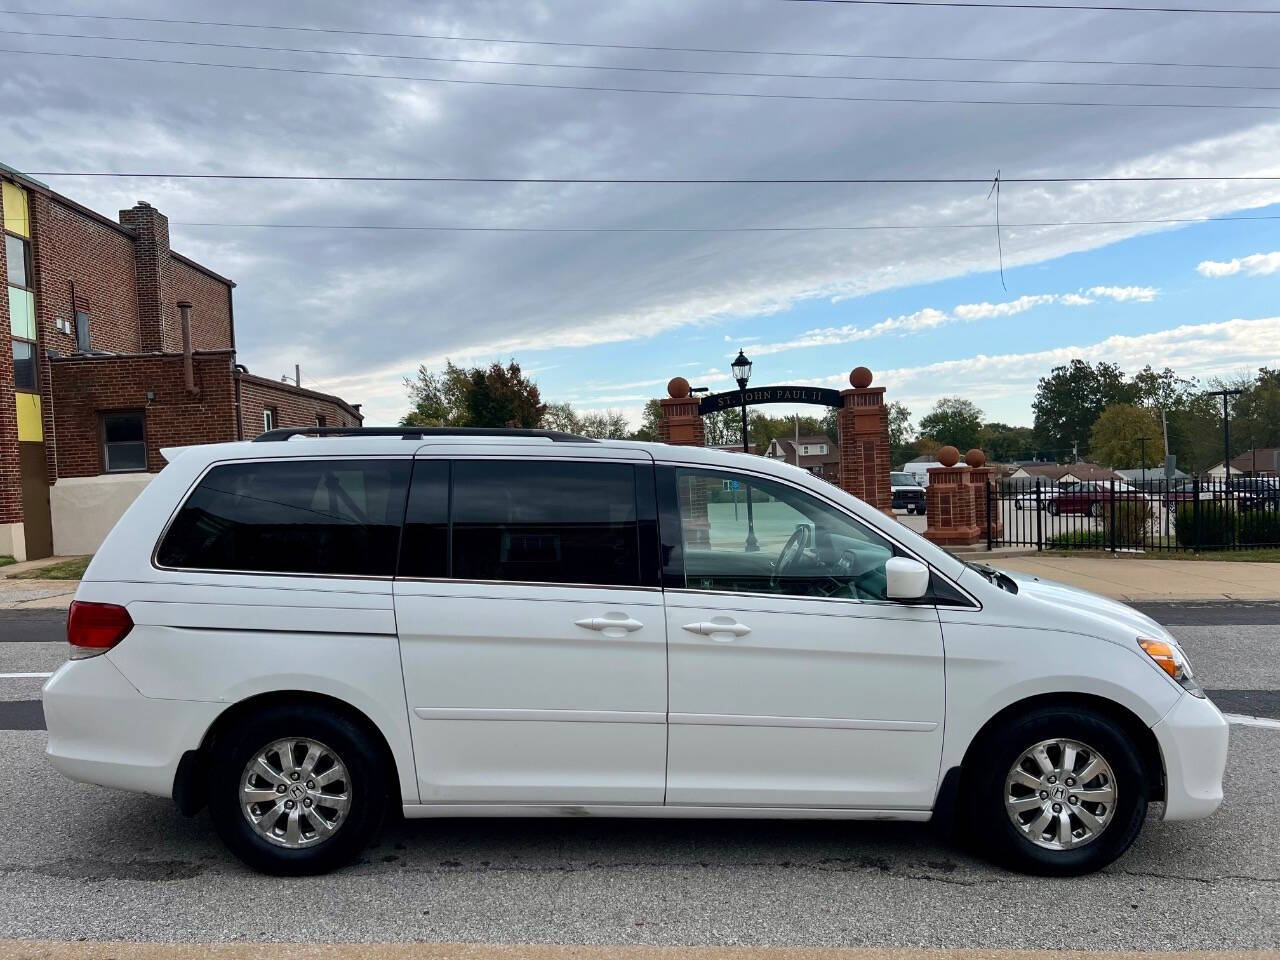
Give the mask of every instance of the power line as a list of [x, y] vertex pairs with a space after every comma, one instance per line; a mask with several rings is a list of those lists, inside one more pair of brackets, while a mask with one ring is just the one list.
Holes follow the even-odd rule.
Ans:
[[0, 35], [48, 38], [90, 40], [243, 50], [261, 52], [350, 57], [453, 64], [467, 64], [579, 70], [725, 77], [897, 83], [968, 84], [1021, 86], [1108, 87], [1177, 89], [1231, 90], [1266, 92], [1280, 91], [1280, 86], [1272, 85], [1195, 83], [1135, 81], [1040, 80], [1000, 78], [911, 77], [679, 68], [621, 65], [577, 64], [522, 60], [416, 55], [217, 42], [0, 29]]
[[30, 11], [0, 9], [0, 14], [36, 17], [82, 19], [260, 30], [305, 32], [336, 35], [460, 42], [491, 43], [571, 48], [661, 52], [870, 60], [954, 62], [1095, 66], [1133, 66], [1167, 68], [1280, 70], [1277, 64], [1253, 64], [1091, 59], [1060, 59], [960, 56], [955, 55], [933, 56], [898, 54], [876, 54], [823, 51], [805, 51], [712, 47], [694, 47], [478, 36], [412, 33], [269, 24]]
[[[32, 177], [61, 177], [273, 181], [537, 184], [556, 185], [978, 185], [990, 185], [991, 177], [967, 177], [855, 178], [851, 177], [803, 178], [644, 178], [576, 177], [499, 177], [433, 176], [210, 173], [174, 173], [95, 171], [28, 171], [21, 174]], [[1136, 176], [1001, 177], [1001, 184], [1148, 183], [1201, 182], [1280, 182], [1280, 175], [1155, 175]]]
[[215, 62], [83, 53], [0, 48], [0, 53], [107, 61], [189, 66], [261, 72], [417, 82], [454, 85], [685, 96], [731, 99], [756, 99], [786, 101], [1006, 106], [1084, 107], [1093, 108], [1246, 110], [1255, 111], [1278, 111], [1280, 105], [1254, 104], [1025, 100], [866, 96], [730, 91], [715, 91], [575, 84], [565, 84], [365, 73], [263, 65], [231, 64]]
[[784, 2], [817, 4], [870, 5], [875, 6], [1005, 9], [1020, 10], [1058, 10], [1110, 12], [1178, 13], [1193, 14], [1279, 14], [1280, 9], [1191, 7], [1141, 6], [1112, 4], [1108, 5], [1094, 5], [1059, 3], [1009, 3], [981, 2], [977, 0], [784, 0]]
[[[703, 234], [898, 231], [966, 229], [991, 230], [992, 223], [872, 224], [854, 225], [708, 227], [518, 227], [496, 226], [291, 223], [174, 222], [173, 226], [252, 229], [361, 230], [405, 232], [528, 233], [600, 234], [605, 233], [632, 234]], [[1280, 220], [1279, 215], [1184, 218], [1084, 220], [1001, 223], [1004, 229], [1082, 226], [1165, 225], [1228, 222]]]

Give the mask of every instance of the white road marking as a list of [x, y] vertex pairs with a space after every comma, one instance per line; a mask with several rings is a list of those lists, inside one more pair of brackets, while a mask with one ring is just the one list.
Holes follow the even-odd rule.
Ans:
[[0, 673], [0, 679], [46, 679], [54, 675], [50, 672], [20, 672], [16, 673]]
[[1280, 720], [1275, 719], [1234, 714], [1223, 714], [1224, 718], [1231, 724], [1256, 727], [1270, 729], [1276, 729], [1280, 730]]

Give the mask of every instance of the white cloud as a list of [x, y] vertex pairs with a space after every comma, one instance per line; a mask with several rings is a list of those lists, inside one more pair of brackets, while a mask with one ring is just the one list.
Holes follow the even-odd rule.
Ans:
[[1128, 286], [1124, 287], [1110, 286], [1095, 286], [1086, 291], [1088, 296], [1107, 298], [1119, 302], [1135, 301], [1140, 302], [1151, 302], [1156, 298], [1159, 292], [1156, 288], [1150, 287]]
[[1207, 260], [1200, 263], [1196, 269], [1202, 276], [1216, 278], [1234, 275], [1242, 272], [1248, 275], [1267, 275], [1280, 271], [1280, 252], [1258, 253], [1224, 262]]
[[987, 302], [975, 304], [958, 305], [953, 312], [956, 317], [963, 320], [984, 319], [1010, 316], [1022, 313], [1035, 307], [1056, 302], [1060, 299], [1055, 294], [1043, 294], [1041, 295], [1024, 295], [1012, 301], [992, 304]]
[[[1148, 364], [1157, 369], [1169, 366], [1182, 375], [1204, 378], [1231, 374], [1264, 365], [1280, 363], [1280, 316], [1255, 319], [1235, 319], [1216, 323], [1190, 324], [1142, 335], [1116, 335], [1092, 344], [1071, 345], [1018, 354], [979, 355], [918, 366], [874, 371], [876, 384], [888, 387], [888, 401], [902, 400], [915, 412], [924, 412], [942, 395], [965, 395], [978, 403], [989, 417], [1030, 424], [1030, 405], [1038, 380], [1055, 367], [1078, 357], [1090, 362], [1106, 360], [1131, 373]], [[848, 374], [842, 372], [822, 379], [825, 385], [842, 386]]]

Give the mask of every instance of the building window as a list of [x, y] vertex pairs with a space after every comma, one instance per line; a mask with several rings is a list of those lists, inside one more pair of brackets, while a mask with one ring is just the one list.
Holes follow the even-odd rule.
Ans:
[[14, 382], [14, 387], [16, 391], [37, 392], [35, 353], [35, 343], [15, 339], [12, 343]]
[[103, 461], [105, 473], [125, 472], [141, 472], [147, 470], [147, 462], [144, 425], [146, 416], [143, 411], [110, 412], [102, 415]]
[[90, 352], [92, 348], [90, 332], [90, 317], [87, 309], [75, 308], [74, 313], [74, 331], [76, 338], [76, 350], [82, 352]]
[[324, 428], [326, 425], [326, 419], [324, 415], [317, 414], [315, 418], [315, 423], [316, 427], [320, 428]]
[[24, 288], [29, 288], [33, 286], [31, 279], [31, 271], [28, 241], [20, 237], [6, 234], [4, 238], [7, 266], [7, 281], [9, 285]]
[[273, 407], [265, 407], [263, 411], [263, 428], [264, 432], [276, 429], [277, 425], [277, 410]]

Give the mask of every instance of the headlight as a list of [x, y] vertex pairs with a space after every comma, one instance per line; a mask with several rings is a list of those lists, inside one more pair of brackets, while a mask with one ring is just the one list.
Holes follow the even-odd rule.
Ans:
[[1193, 676], [1189, 662], [1180, 648], [1175, 644], [1168, 641], [1139, 637], [1137, 641], [1139, 645], [1155, 663], [1175, 681], [1193, 695], [1202, 698], [1206, 696]]

